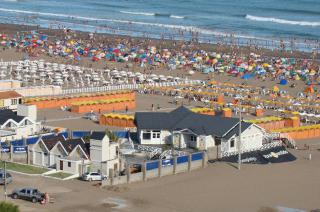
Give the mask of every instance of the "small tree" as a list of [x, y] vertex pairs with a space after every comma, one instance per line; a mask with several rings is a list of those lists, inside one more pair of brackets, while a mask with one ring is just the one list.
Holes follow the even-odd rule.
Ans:
[[113, 132], [109, 130], [106, 130], [106, 133], [110, 140], [110, 141], [117, 142], [118, 142], [119, 139], [117, 135]]
[[9, 212], [20, 212], [19, 207], [16, 205], [12, 203], [3, 201], [1, 202], [0, 203], [0, 211]]

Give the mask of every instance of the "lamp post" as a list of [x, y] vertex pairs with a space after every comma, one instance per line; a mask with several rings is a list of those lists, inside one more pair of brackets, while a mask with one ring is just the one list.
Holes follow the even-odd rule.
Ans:
[[241, 168], [241, 137], [242, 131], [241, 127], [242, 117], [241, 112], [242, 114], [241, 109], [241, 108], [239, 105], [239, 133], [238, 148], [238, 170], [242, 169]]

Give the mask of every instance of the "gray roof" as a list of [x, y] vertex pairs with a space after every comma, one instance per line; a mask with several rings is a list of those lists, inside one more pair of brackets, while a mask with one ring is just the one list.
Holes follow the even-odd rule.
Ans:
[[[234, 118], [228, 118], [220, 116], [205, 115], [201, 114], [195, 113], [191, 111], [185, 107], [182, 106], [168, 113], [160, 112], [137, 112], [135, 115], [135, 123], [138, 129], [143, 129], [158, 130], [162, 129], [173, 130], [179, 130], [188, 129], [199, 135], [211, 135], [219, 137], [223, 137], [227, 133], [233, 133], [231, 132], [238, 124], [240, 119]], [[251, 123], [245, 123], [243, 126], [243, 130], [252, 125]]]
[[25, 118], [24, 116], [20, 116], [16, 114], [16, 113], [11, 110], [7, 109], [2, 109], [4, 110], [0, 110], [0, 125], [4, 124], [8, 119], [11, 119], [17, 122], [19, 122], [24, 118]]
[[90, 135], [90, 139], [99, 140], [103, 140], [104, 136], [105, 138], [106, 132], [102, 131], [96, 131], [92, 132], [92, 134]]
[[78, 144], [84, 151], [88, 156], [89, 154], [89, 152], [87, 146], [83, 140], [81, 138], [69, 139], [66, 140], [62, 135], [55, 135], [55, 136], [47, 138], [41, 138], [43, 142], [49, 150], [49, 151], [59, 142], [61, 142], [62, 145], [68, 153], [71, 153]]
[[[237, 124], [236, 127], [235, 127], [227, 133], [224, 137], [224, 138], [229, 139], [233, 136], [235, 135], [238, 136], [239, 134], [239, 124]], [[242, 121], [241, 126], [241, 131], [243, 132], [253, 124], [246, 122]]]

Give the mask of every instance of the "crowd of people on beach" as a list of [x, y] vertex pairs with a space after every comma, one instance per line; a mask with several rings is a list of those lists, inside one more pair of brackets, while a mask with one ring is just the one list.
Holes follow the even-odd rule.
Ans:
[[[262, 108], [270, 115], [285, 116], [300, 115], [302, 122], [312, 122], [316, 123], [320, 122], [320, 115], [318, 115], [320, 111], [320, 95], [309, 95], [311, 94], [302, 92], [295, 96], [290, 95], [286, 91], [278, 89], [276, 85], [273, 89], [266, 88], [262, 88], [258, 86], [250, 86], [226, 83], [220, 83], [214, 81], [205, 83], [201, 85], [185, 85], [174, 87], [160, 88], [146, 87], [138, 92], [142, 94], [168, 96], [173, 98], [172, 104], [191, 104], [191, 102], [198, 103], [198, 106], [211, 108], [215, 108], [218, 112], [227, 107], [231, 108], [236, 114], [240, 107], [244, 113], [248, 113], [249, 114], [254, 113], [255, 109]], [[219, 103], [219, 96], [223, 98]]]
[[304, 80], [308, 85], [320, 83], [319, 65], [318, 60], [310, 58], [308, 59], [294, 58], [268, 57], [255, 53], [244, 55], [238, 52], [221, 53], [196, 49], [184, 49], [173, 44], [172, 49], [155, 46], [144, 46], [138, 43], [132, 43], [128, 40], [124, 39], [112, 44], [95, 38], [95, 34], [91, 33], [85, 38], [79, 38], [71, 31], [65, 28], [63, 36], [58, 37], [51, 37], [47, 35], [38, 33], [36, 31], [28, 32], [20, 32], [12, 36], [4, 34], [0, 34], [0, 44], [3, 49], [12, 48], [27, 53], [29, 57], [36, 57], [41, 54], [45, 54], [54, 57], [62, 57], [74, 62], [80, 61], [83, 58], [88, 58], [93, 61], [98, 61], [102, 60], [120, 63], [131, 63], [136, 64], [141, 67], [147, 67], [151, 69], [163, 68], [169, 70], [182, 69], [190, 71], [188, 73], [192, 74], [197, 71], [207, 74], [214, 73], [225, 73], [245, 79], [255, 78], [279, 80]]

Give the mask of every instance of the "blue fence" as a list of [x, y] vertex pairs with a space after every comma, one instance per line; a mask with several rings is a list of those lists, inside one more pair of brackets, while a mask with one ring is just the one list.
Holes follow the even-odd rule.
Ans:
[[16, 146], [23, 146], [24, 144], [24, 143], [23, 139], [19, 139], [21, 140], [15, 140], [11, 142], [11, 145]]
[[8, 147], [6, 143], [1, 143], [1, 147], [0, 151], [3, 153], [10, 152], [10, 148]]
[[165, 166], [172, 166], [174, 163], [173, 159], [166, 159], [162, 160], [162, 164], [163, 168]]
[[27, 145], [34, 144], [38, 141], [40, 137], [36, 136], [37, 137], [30, 137], [26, 139]]
[[181, 157], [177, 157], [177, 164], [186, 163], [188, 162], [188, 156], [179, 156]]
[[58, 134], [61, 135], [63, 136], [67, 139], [69, 137], [69, 133], [66, 131], [67, 132], [62, 132]]
[[[146, 162], [146, 170], [150, 170], [157, 169], [159, 165], [157, 161]], [[202, 160], [203, 158], [203, 154], [202, 152], [198, 152], [191, 155], [191, 160], [193, 161]], [[177, 164], [188, 163], [189, 157], [190, 156], [184, 155], [186, 156], [181, 156], [177, 157]], [[162, 165], [163, 167], [168, 166], [173, 166], [174, 164], [174, 160], [172, 159], [163, 159], [162, 161]]]
[[75, 138], [80, 138], [90, 135], [90, 131], [73, 131], [72, 133], [72, 137]]
[[127, 131], [117, 131], [113, 132], [118, 138], [129, 138], [129, 132]]
[[151, 170], [159, 168], [158, 167], [158, 161], [153, 161], [155, 162], [148, 162], [146, 165], [146, 170]]
[[196, 153], [192, 154], [192, 161], [201, 160], [202, 160], [203, 156], [203, 154], [201, 151], [200, 153]]

